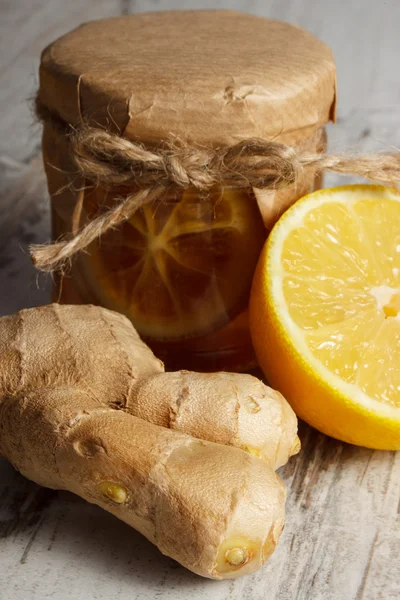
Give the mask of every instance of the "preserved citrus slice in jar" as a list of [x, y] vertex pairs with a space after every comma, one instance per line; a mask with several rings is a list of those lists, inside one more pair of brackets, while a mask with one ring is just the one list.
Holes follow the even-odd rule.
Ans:
[[[161, 201], [141, 208], [119, 228], [108, 232], [97, 242], [91, 245], [87, 254], [81, 257], [80, 264], [84, 274], [85, 283], [100, 304], [125, 314], [132, 322], [142, 337], [158, 341], [174, 341], [202, 336], [225, 325], [246, 307], [253, 274], [266, 234], [255, 198], [249, 190], [219, 188], [205, 194], [192, 190], [167, 192]], [[95, 191], [87, 197], [86, 208], [90, 214], [91, 208], [107, 202], [107, 195], [99, 202], [100, 191]]]

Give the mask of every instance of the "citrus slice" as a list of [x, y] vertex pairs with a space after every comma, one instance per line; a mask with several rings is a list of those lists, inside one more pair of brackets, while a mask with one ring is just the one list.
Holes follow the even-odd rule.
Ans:
[[380, 449], [400, 449], [400, 193], [381, 186], [355, 185], [318, 191], [306, 196], [287, 211], [272, 230], [257, 267], [250, 300], [250, 327], [258, 360], [270, 383], [284, 394], [300, 417], [324, 433], [347, 442]]
[[[192, 338], [220, 328], [247, 306], [254, 271], [266, 234], [255, 199], [248, 191], [219, 188], [202, 197], [196, 191], [171, 192], [155, 205], [148, 205], [138, 211], [118, 229], [108, 232], [84, 254], [80, 262], [85, 271], [84, 277], [99, 303], [127, 315], [141, 335], [149, 340], [170, 341]], [[89, 202], [97, 206], [101, 199], [95, 196]]]

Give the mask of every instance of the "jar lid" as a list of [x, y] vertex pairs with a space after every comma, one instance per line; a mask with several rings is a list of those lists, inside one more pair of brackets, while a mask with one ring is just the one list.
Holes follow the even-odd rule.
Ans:
[[174, 136], [193, 142], [212, 145], [229, 144], [251, 137], [270, 138], [286, 141], [307, 136], [334, 117], [336, 90], [335, 63], [330, 49], [310, 33], [296, 26], [239, 12], [223, 10], [176, 11], [141, 14], [86, 23], [57, 40], [43, 51], [40, 72], [40, 101], [70, 124], [78, 125], [82, 118], [91, 124], [110, 127], [133, 139], [140, 139], [150, 144]]

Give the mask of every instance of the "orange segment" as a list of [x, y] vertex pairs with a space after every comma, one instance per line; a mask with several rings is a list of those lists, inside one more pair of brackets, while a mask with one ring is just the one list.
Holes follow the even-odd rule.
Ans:
[[[265, 239], [265, 232], [255, 199], [247, 190], [217, 189], [206, 195], [190, 190], [183, 193], [171, 192], [156, 205], [145, 206], [119, 228], [106, 234], [89, 248], [89, 253], [81, 258], [81, 267], [94, 295], [102, 305], [126, 314], [142, 336], [150, 340], [169, 341], [197, 337], [222, 327], [246, 306], [256, 263]], [[94, 192], [85, 205], [88, 210], [102, 202], [107, 203], [107, 197], [99, 199]]]
[[344, 186], [316, 192], [305, 197], [287, 211], [274, 228], [260, 258], [253, 285], [250, 307], [250, 326], [256, 353], [269, 381], [287, 397], [300, 417], [324, 432], [345, 441], [375, 448], [400, 449], [400, 193], [381, 186]]

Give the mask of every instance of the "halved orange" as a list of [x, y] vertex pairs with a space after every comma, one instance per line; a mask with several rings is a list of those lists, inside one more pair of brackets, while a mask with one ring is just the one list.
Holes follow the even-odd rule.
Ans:
[[400, 449], [400, 192], [380, 186], [356, 185], [323, 190], [305, 196], [285, 213], [274, 228], [260, 258], [253, 285], [250, 304], [250, 327], [258, 360], [270, 383], [284, 394], [300, 417], [323, 432], [347, 442], [382, 449]]
[[[109, 231], [97, 242], [91, 245], [88, 253], [80, 258], [85, 278], [99, 303], [127, 315], [142, 336], [151, 340], [166, 341], [193, 338], [221, 328], [247, 305], [254, 270], [266, 235], [255, 199], [249, 191], [218, 188], [201, 197], [197, 191], [169, 192], [162, 201], [139, 210], [117, 230]], [[102, 201], [95, 192], [90, 199], [91, 207]]]

